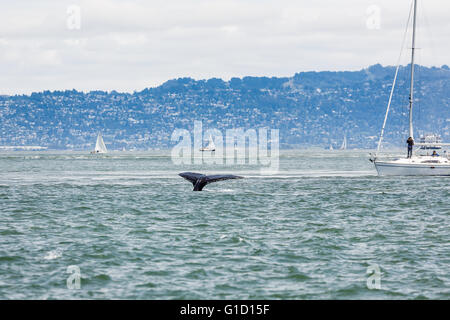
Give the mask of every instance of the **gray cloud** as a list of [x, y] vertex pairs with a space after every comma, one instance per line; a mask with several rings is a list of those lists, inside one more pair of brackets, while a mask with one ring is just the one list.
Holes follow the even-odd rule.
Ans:
[[[9, 94], [22, 93], [50, 89], [107, 90], [132, 91], [159, 84], [171, 78], [188, 76], [200, 79], [214, 77], [228, 78], [247, 75], [290, 76], [297, 72], [313, 70], [357, 70], [376, 63], [391, 65], [396, 62], [411, 1], [361, 0], [334, 1], [328, 0], [311, 1], [287, 0], [159, 0], [145, 1], [93, 0], [42, 1], [8, 1], [2, 4], [0, 18], [0, 93]], [[418, 63], [428, 65], [448, 64], [450, 22], [447, 17], [450, 7], [450, 3], [439, 0], [419, 1], [419, 49]], [[81, 29], [72, 31], [67, 28], [68, 5], [78, 5], [81, 10]], [[367, 10], [372, 5], [380, 9], [380, 29], [369, 29], [366, 24], [369, 17]], [[409, 62], [405, 54], [404, 64]]]

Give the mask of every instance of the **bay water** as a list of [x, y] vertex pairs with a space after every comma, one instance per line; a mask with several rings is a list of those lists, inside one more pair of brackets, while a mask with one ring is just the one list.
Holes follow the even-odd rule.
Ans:
[[[172, 162], [169, 151], [127, 152], [112, 152], [105, 155], [91, 155], [86, 152], [52, 151], [0, 153], [0, 299], [450, 299], [449, 177], [378, 177], [366, 151], [281, 150], [277, 174], [263, 174], [258, 166], [245, 164], [225, 165], [179, 165]], [[242, 175], [244, 179], [218, 182], [206, 186], [203, 192], [192, 192], [192, 185], [177, 175], [184, 170], [212, 174], [221, 173]]]

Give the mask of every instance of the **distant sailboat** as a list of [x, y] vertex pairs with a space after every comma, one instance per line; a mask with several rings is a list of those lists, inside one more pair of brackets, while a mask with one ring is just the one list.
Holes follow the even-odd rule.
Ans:
[[209, 137], [208, 144], [207, 146], [200, 149], [200, 151], [215, 151], [216, 148], [213, 140], [211, 134]]
[[344, 138], [344, 139], [342, 144], [340, 148], [340, 150], [346, 150], [347, 148], [347, 140], [345, 135]]
[[107, 149], [102, 137], [101, 133], [99, 133], [97, 137], [96, 144], [94, 151], [90, 152], [93, 154], [102, 153], [107, 153]]
[[332, 144], [330, 144], [329, 150], [334, 150]]

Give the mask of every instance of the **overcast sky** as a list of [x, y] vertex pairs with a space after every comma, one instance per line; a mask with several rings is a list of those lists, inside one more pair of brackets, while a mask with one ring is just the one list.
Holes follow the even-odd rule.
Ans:
[[[227, 80], [232, 77], [253, 76], [293, 76], [296, 72], [316, 70], [359, 70], [373, 64], [394, 65], [397, 60], [412, 0], [157, 0], [32, 0], [0, 0], [0, 94], [29, 93], [33, 91], [71, 89], [87, 91], [99, 89], [131, 92], [160, 84], [172, 78], [187, 77], [202, 79], [217, 77]], [[450, 41], [450, 0], [419, 0], [419, 13], [418, 46], [422, 48], [418, 53], [418, 63], [429, 66], [449, 64]], [[406, 54], [403, 63], [408, 63]]]

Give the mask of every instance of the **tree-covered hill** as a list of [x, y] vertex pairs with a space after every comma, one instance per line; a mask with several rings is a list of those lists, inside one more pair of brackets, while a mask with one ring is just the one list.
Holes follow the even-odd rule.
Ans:
[[[105, 142], [110, 149], [134, 148], [143, 149], [172, 147], [170, 138], [174, 128], [192, 129], [194, 120], [202, 120], [204, 129], [216, 128], [222, 131], [233, 128], [268, 128], [280, 130], [280, 142], [282, 147], [339, 146], [346, 135], [350, 148], [374, 148], [382, 123], [394, 74], [395, 68], [375, 65], [359, 71], [329, 72], [302, 72], [290, 77], [255, 77], [233, 78], [228, 82], [220, 79], [198, 80], [187, 78], [170, 80], [159, 86], [132, 93], [93, 91], [85, 93], [74, 90], [34, 93], [30, 95], [0, 96], [0, 146], [38, 145], [58, 149], [92, 149], [98, 132], [102, 132]], [[445, 140], [450, 141], [450, 71], [447, 66], [430, 68], [418, 66], [416, 70], [415, 115], [416, 134], [424, 132], [433, 132], [441, 134]], [[402, 144], [407, 131], [407, 123], [409, 80], [409, 66], [401, 67], [387, 129], [387, 142]]]

